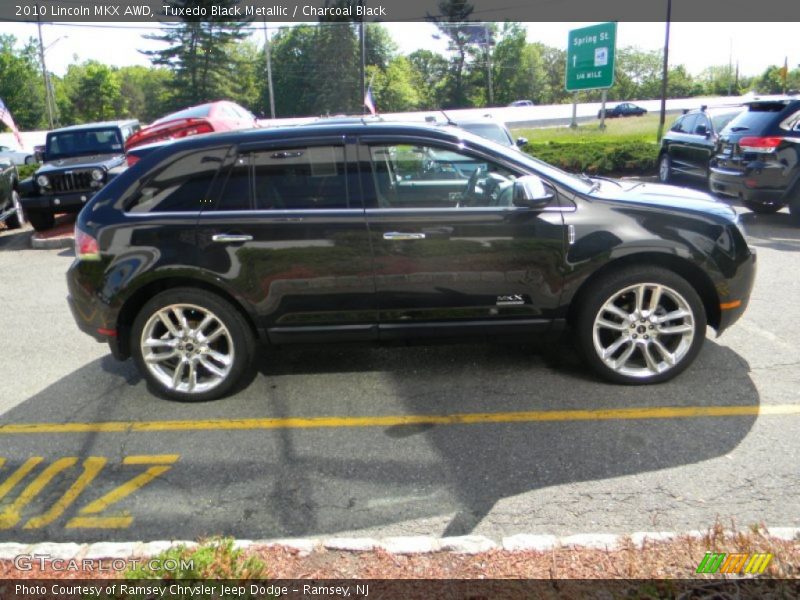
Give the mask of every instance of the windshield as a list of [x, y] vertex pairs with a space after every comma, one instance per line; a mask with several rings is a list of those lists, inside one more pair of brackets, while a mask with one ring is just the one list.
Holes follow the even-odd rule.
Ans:
[[740, 111], [735, 112], [721, 114], [718, 114], [711, 117], [712, 122], [714, 131], [719, 131], [727, 125], [734, 117], [738, 115]]
[[507, 131], [502, 127], [493, 123], [465, 123], [458, 126], [461, 128], [480, 136], [504, 145], [513, 145], [513, 141]]
[[118, 128], [107, 128], [105, 129], [84, 129], [71, 131], [55, 132], [48, 135], [46, 151], [48, 160], [84, 155], [107, 154], [121, 154], [123, 146]]

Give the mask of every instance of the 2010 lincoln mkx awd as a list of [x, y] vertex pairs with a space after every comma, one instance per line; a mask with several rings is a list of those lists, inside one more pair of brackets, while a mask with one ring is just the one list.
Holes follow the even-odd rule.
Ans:
[[234, 391], [265, 344], [391, 340], [509, 334], [530, 336], [570, 330], [589, 366], [608, 381], [630, 384], [665, 382], [688, 367], [701, 349], [708, 324], [720, 333], [743, 314], [754, 279], [755, 261], [733, 209], [703, 193], [668, 186], [572, 176], [515, 150], [449, 127], [374, 122], [306, 126], [212, 134], [170, 143], [150, 153], [100, 191], [80, 213], [76, 226], [76, 258], [68, 272], [69, 300], [79, 328], [108, 345], [117, 359], [132, 357], [153, 390], [163, 396], [192, 400], [212, 399]]

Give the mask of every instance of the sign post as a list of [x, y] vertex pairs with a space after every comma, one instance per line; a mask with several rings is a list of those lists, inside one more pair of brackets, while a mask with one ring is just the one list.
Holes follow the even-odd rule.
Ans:
[[[573, 30], [569, 32], [565, 78], [565, 86], [567, 91], [576, 92], [584, 90], [601, 89], [608, 89], [614, 84], [614, 78], [616, 31], [616, 23], [609, 22]], [[572, 127], [577, 127], [576, 114], [574, 107]], [[601, 110], [601, 117], [605, 116], [605, 102]]]

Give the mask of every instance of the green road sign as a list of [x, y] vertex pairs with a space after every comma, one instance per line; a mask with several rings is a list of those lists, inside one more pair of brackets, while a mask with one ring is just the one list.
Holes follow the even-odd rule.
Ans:
[[566, 91], [576, 91], [611, 87], [614, 82], [616, 23], [609, 22], [570, 31], [567, 50], [566, 81]]

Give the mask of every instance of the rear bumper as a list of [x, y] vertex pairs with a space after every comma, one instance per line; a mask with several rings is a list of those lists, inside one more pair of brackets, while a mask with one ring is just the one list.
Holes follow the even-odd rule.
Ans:
[[712, 192], [722, 195], [741, 199], [746, 202], [750, 202], [768, 205], [782, 205], [786, 203], [786, 192], [791, 182], [782, 170], [759, 164], [759, 168], [752, 168], [748, 166], [744, 171], [715, 166], [710, 166], [709, 186]]
[[84, 267], [80, 261], [75, 260], [67, 272], [67, 280], [68, 294], [67, 301], [73, 317], [79, 329], [99, 342], [107, 343], [113, 355], [119, 359], [127, 358], [122, 350], [116, 328], [116, 316], [104, 302], [96, 295], [91, 292], [93, 288], [89, 282], [91, 276], [81, 271]]

